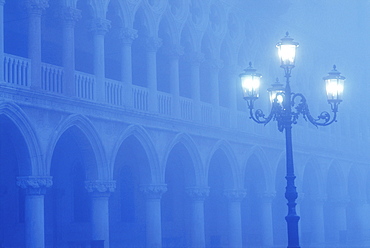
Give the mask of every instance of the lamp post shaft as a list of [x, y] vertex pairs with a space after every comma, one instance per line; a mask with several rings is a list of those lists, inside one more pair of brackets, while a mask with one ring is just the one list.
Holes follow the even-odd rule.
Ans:
[[300, 248], [299, 243], [298, 222], [300, 218], [296, 213], [296, 200], [298, 196], [295, 185], [294, 181], [295, 181], [294, 169], [292, 141], [292, 122], [291, 118], [292, 114], [291, 106], [291, 92], [289, 79], [291, 74], [287, 70], [285, 74], [286, 79], [286, 83], [284, 105], [284, 126], [286, 142], [286, 176], [287, 184], [286, 188], [285, 197], [288, 202], [288, 214], [285, 218], [287, 223], [288, 239], [288, 248]]

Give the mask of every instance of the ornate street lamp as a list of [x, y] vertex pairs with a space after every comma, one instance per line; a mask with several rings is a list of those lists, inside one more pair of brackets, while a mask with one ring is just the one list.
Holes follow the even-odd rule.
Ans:
[[301, 93], [291, 93], [290, 83], [291, 71], [295, 66], [295, 60], [296, 50], [299, 45], [286, 32], [286, 36], [275, 46], [278, 48], [281, 65], [285, 73], [286, 83], [284, 87], [278, 80], [268, 90], [270, 96], [271, 106], [271, 110], [267, 118], [261, 109], [254, 110], [254, 103], [259, 97], [258, 91], [260, 83], [261, 75], [257, 73], [250, 63], [248, 68], [240, 75], [244, 96], [244, 98], [247, 102], [250, 113], [250, 118], [256, 122], [265, 125], [272, 120], [277, 121], [279, 131], [285, 132], [286, 144], [286, 177], [287, 183], [285, 197], [288, 202], [288, 213], [286, 217], [288, 236], [288, 248], [299, 248], [298, 222], [300, 218], [296, 212], [296, 200], [298, 196], [294, 182], [295, 180], [292, 147], [292, 133], [291, 135], [292, 124], [296, 124], [300, 114], [305, 120], [310, 122], [316, 126], [326, 126], [336, 121], [338, 106], [342, 99], [343, 88], [345, 77], [341, 76], [334, 65], [333, 70], [329, 72], [329, 75], [323, 78], [326, 84], [327, 98], [328, 102], [331, 106], [332, 116], [325, 110], [316, 118], [311, 115], [307, 103], [306, 99]]

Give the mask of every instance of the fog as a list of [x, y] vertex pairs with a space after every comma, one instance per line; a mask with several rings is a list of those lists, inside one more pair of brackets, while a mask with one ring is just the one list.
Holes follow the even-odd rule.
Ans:
[[[366, 103], [369, 93], [370, 2], [366, 0], [347, 1], [313, 0], [0, 0], [0, 105], [0, 247], [13, 248], [161, 248], [220, 248], [341, 247], [345, 248], [370, 247], [370, 158], [368, 149], [370, 140], [369, 112]], [[288, 33], [299, 45], [296, 52], [295, 67], [291, 69], [290, 86], [293, 94], [303, 94], [307, 100], [308, 109], [291, 108], [300, 115], [292, 116], [292, 146], [288, 148], [290, 126], [281, 125], [281, 111], [263, 123], [274, 109], [267, 91], [276, 80], [285, 85], [286, 76], [280, 62], [276, 45]], [[333, 118], [333, 106], [327, 103], [324, 78], [334, 67], [345, 77], [343, 99], [338, 106], [337, 120], [327, 126], [310, 124], [314, 120], [323, 123], [325, 110]], [[254, 109], [250, 111], [244, 98], [239, 76], [250, 64], [262, 75], [258, 99], [253, 101]], [[298, 221], [296, 229], [286, 222], [287, 215]], [[293, 231], [288, 235], [289, 225]]]

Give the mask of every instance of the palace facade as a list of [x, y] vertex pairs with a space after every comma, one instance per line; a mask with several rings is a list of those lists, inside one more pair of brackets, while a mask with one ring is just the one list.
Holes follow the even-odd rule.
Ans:
[[[163, 248], [182, 247], [286, 247], [287, 239], [285, 217], [287, 210], [285, 197], [285, 139], [273, 123], [263, 127], [252, 122], [243, 99], [238, 76], [251, 60], [263, 75], [265, 89], [281, 74], [274, 46], [289, 28], [292, 36], [301, 43], [297, 65], [293, 71], [292, 86], [306, 94], [313, 114], [331, 110], [326, 102], [321, 80], [335, 63], [347, 79], [344, 102], [340, 105], [338, 122], [326, 127], [312, 127], [301, 118], [293, 128], [294, 154], [298, 205], [300, 240], [303, 247], [360, 247], [370, 239], [370, 209], [369, 128], [366, 124], [367, 113], [359, 114], [364, 109], [351, 107], [363, 103], [370, 86], [358, 90], [355, 85], [365, 84], [366, 66], [351, 62], [368, 51], [345, 50], [343, 42], [335, 40], [341, 29], [351, 37], [351, 26], [331, 19], [343, 15], [339, 10], [356, 12], [368, 5], [335, 6], [333, 13], [331, 3], [281, 1], [201, 0], [0, 0], [0, 247], [55, 248], [60, 247]], [[269, 103], [262, 90], [260, 100], [255, 103], [268, 111]], [[349, 37], [356, 47], [364, 45], [369, 37], [363, 38]], [[356, 15], [352, 23], [365, 21], [365, 15]], [[308, 18], [317, 26], [302, 26]], [[334, 30], [323, 37], [321, 30]], [[315, 3], [322, 9], [316, 14]]]

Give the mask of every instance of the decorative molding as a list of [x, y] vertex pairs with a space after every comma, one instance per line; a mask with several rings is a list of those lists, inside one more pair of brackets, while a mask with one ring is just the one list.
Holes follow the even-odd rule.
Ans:
[[22, 4], [23, 4], [24, 8], [31, 14], [36, 14], [41, 15], [44, 10], [49, 7], [48, 0], [24, 0]]
[[165, 193], [167, 190], [167, 185], [165, 184], [161, 184], [157, 185], [140, 185], [139, 190], [144, 193], [149, 199], [160, 199], [164, 192]]
[[264, 192], [266, 193], [261, 193], [263, 194], [259, 195], [259, 198], [263, 201], [261, 202], [267, 203], [271, 203], [274, 198], [275, 198], [276, 194], [273, 192]]
[[170, 49], [166, 50], [167, 55], [172, 59], [180, 59], [178, 58], [184, 54], [184, 47], [178, 44], [175, 44], [168, 48]]
[[118, 35], [118, 39], [122, 41], [124, 45], [125, 44], [132, 44], [132, 43], [138, 36], [138, 31], [136, 29], [130, 28], [123, 28], [119, 31]]
[[246, 190], [242, 189], [233, 189], [229, 190], [225, 190], [224, 192], [224, 195], [231, 201], [242, 201], [245, 197], [247, 195]]
[[190, 188], [186, 188], [186, 193], [194, 200], [205, 200], [209, 195], [210, 190], [209, 187], [188, 187]]
[[64, 24], [71, 25], [73, 25], [82, 18], [81, 11], [81, 10], [71, 7], [62, 7], [60, 11], [59, 16], [64, 22]]
[[23, 177], [17, 177], [17, 185], [21, 188], [25, 190], [26, 194], [31, 195], [42, 195], [46, 193], [46, 189], [52, 186], [52, 177], [50, 176], [25, 176]]
[[100, 35], [104, 35], [108, 32], [111, 27], [111, 21], [107, 20], [108, 19], [99, 18], [95, 18], [91, 20], [90, 24], [89, 29], [96, 34]]
[[116, 187], [116, 181], [103, 181], [97, 180], [95, 181], [85, 181], [85, 186], [86, 190], [90, 193], [113, 193]]
[[145, 46], [147, 51], [150, 52], [155, 52], [161, 47], [163, 43], [161, 38], [157, 37], [148, 37], [146, 41], [146, 42]]

